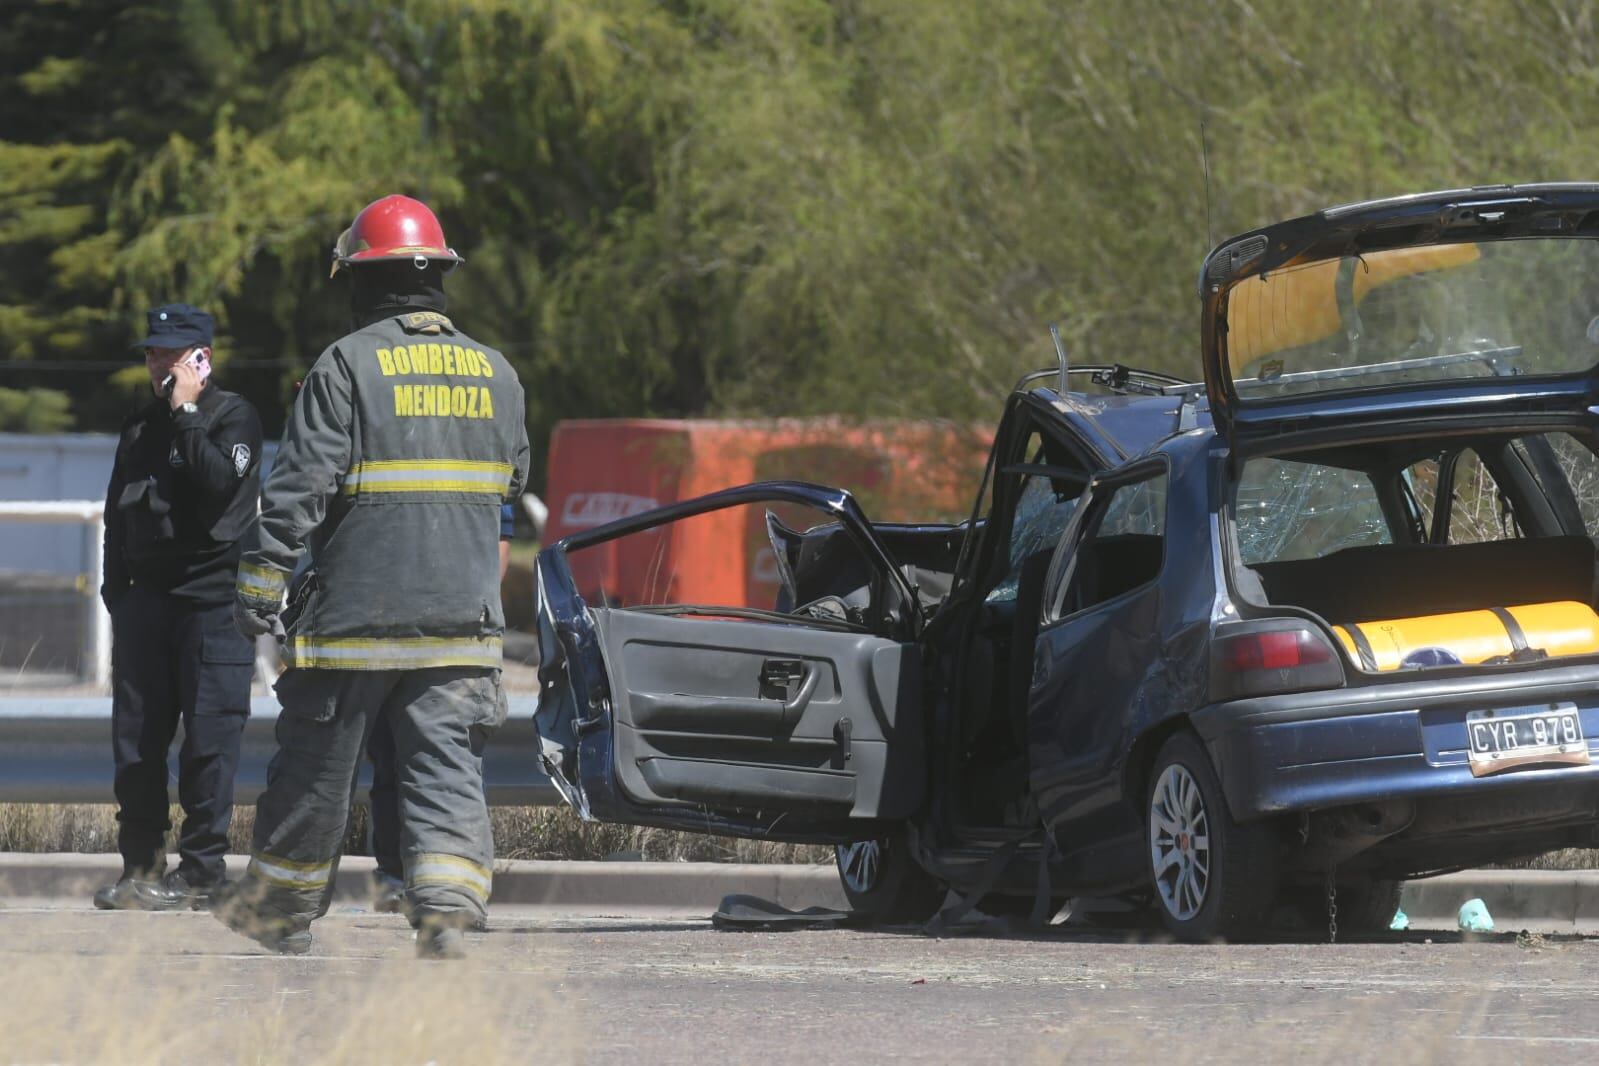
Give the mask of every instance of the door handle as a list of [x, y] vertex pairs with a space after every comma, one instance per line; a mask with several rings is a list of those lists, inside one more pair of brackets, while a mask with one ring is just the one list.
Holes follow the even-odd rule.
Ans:
[[803, 678], [798, 689], [793, 698], [785, 702], [779, 725], [779, 732], [790, 732], [798, 722], [815, 691], [821, 673], [813, 664], [806, 664]]
[[780, 734], [791, 731], [798, 721], [814, 695], [820, 676], [820, 671], [815, 664], [792, 660], [768, 660], [763, 663], [760, 678], [761, 685], [784, 686], [794, 680], [799, 679], [799, 687], [793, 696], [784, 702], [776, 731]]

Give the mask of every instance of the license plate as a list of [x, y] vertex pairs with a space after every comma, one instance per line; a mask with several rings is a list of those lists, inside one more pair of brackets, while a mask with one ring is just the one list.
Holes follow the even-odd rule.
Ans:
[[1539, 709], [1487, 710], [1469, 711], [1466, 716], [1469, 765], [1476, 777], [1534, 765], [1587, 765], [1590, 758], [1578, 710], [1573, 703], [1561, 703]]

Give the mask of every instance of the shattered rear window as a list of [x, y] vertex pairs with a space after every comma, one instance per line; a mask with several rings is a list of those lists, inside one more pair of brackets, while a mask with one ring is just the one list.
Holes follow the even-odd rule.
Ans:
[[1392, 543], [1392, 536], [1370, 477], [1363, 472], [1315, 463], [1262, 457], [1245, 463], [1237, 488], [1234, 516], [1242, 560], [1246, 565], [1270, 561], [1315, 558], [1349, 547]]

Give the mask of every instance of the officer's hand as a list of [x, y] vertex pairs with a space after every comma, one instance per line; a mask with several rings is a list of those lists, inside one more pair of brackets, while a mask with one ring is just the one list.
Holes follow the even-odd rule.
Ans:
[[286, 634], [277, 609], [269, 609], [240, 600], [235, 600], [233, 614], [236, 626], [243, 635], [252, 638], [270, 632], [278, 642], [286, 641]]
[[175, 383], [168, 394], [169, 406], [174, 412], [181, 404], [197, 402], [202, 390], [202, 383], [197, 369], [186, 358], [174, 364], [170, 371]]

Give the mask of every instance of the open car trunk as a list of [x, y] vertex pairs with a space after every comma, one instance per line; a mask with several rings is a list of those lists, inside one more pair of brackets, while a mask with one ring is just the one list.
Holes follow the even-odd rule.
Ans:
[[1493, 664], [1599, 652], [1599, 615], [1594, 614], [1595, 548], [1587, 537], [1563, 536], [1457, 545], [1395, 544], [1348, 548], [1320, 558], [1259, 563], [1254, 566], [1266, 603], [1309, 610], [1328, 622], [1353, 665], [1369, 671], [1484, 663]]
[[1599, 653], [1599, 552], [1586, 524], [1599, 516], [1599, 463], [1588, 435], [1564, 431], [1352, 443], [1336, 449], [1245, 461], [1237, 483], [1234, 510], [1241, 566], [1234, 569], [1236, 587], [1247, 605], [1311, 612], [1327, 624], [1349, 667], [1369, 673], [1528, 662]]

